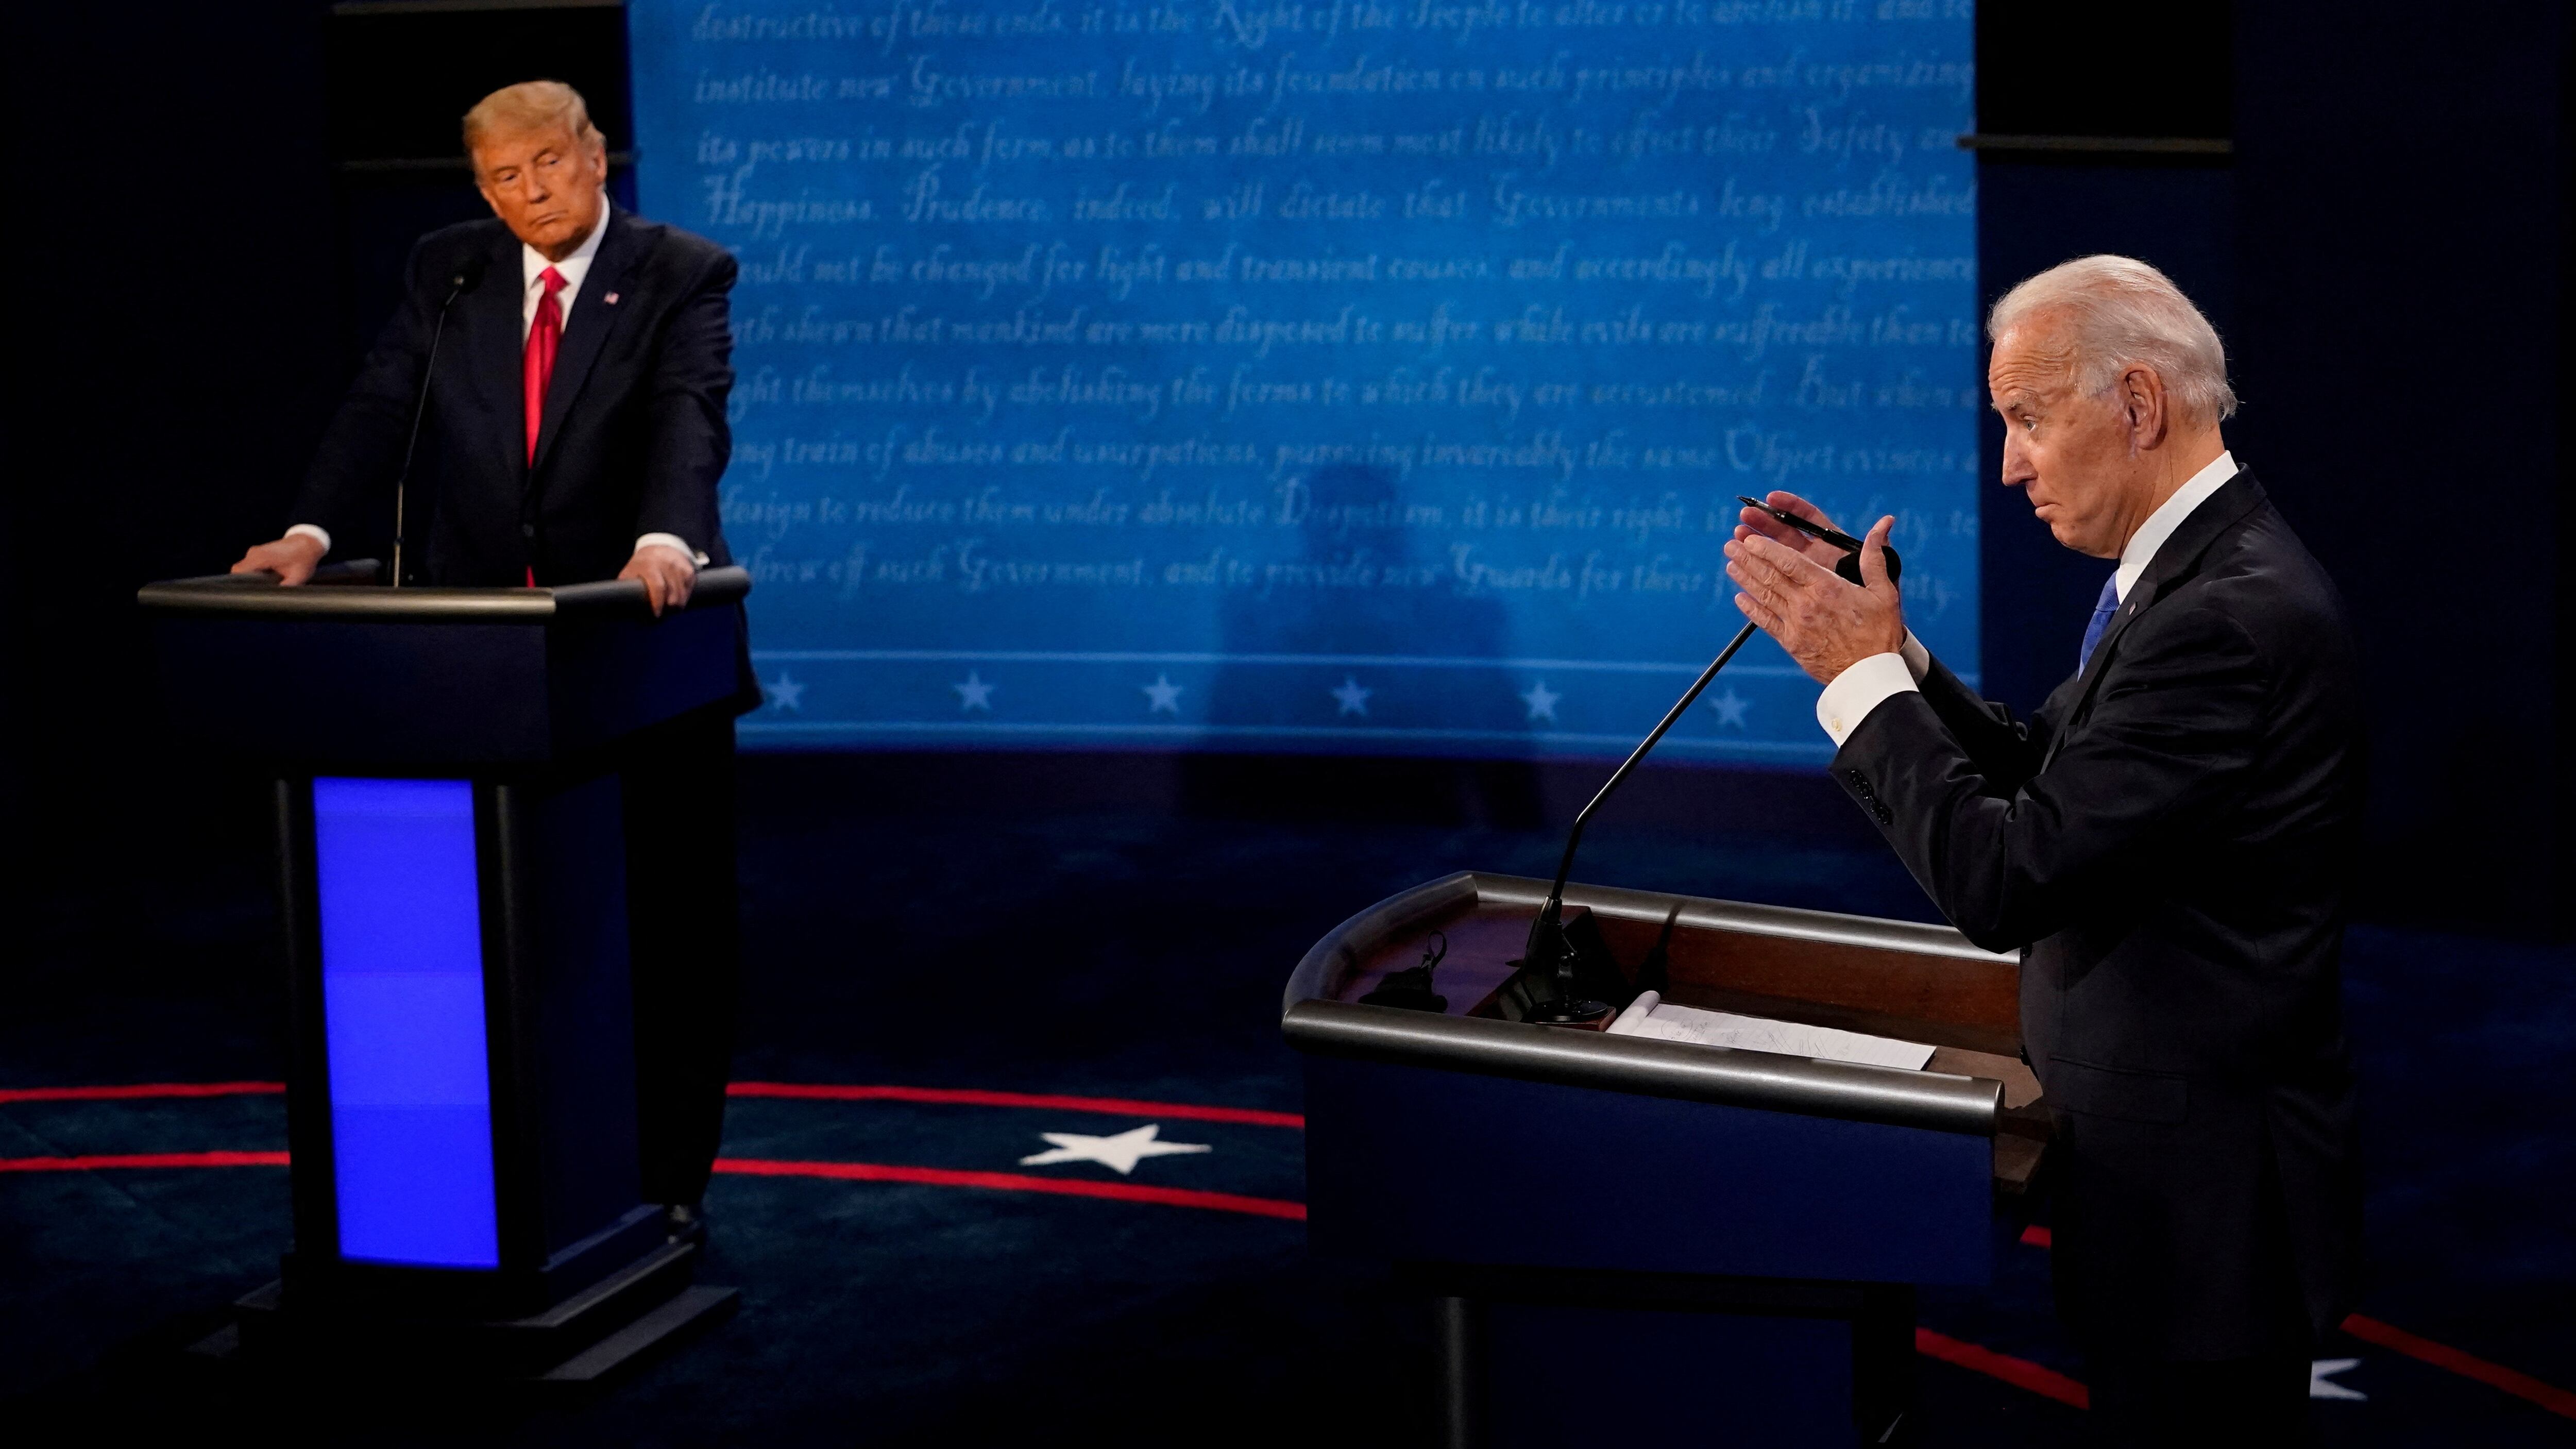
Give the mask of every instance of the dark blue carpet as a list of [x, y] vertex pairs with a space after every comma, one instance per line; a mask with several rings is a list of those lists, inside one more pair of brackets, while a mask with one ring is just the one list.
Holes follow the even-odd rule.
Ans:
[[[714, 1186], [711, 1279], [744, 1288], [741, 1317], [597, 1403], [577, 1407], [495, 1401], [396, 1402], [192, 1364], [175, 1352], [272, 1271], [289, 1226], [283, 1170], [249, 1168], [0, 1176], [0, 1382], [15, 1426], [57, 1420], [83, 1435], [230, 1422], [332, 1442], [762, 1446], [1093, 1441], [1135, 1445], [1424, 1443], [1428, 1330], [1415, 1303], [1370, 1269], [1310, 1261], [1299, 1224], [1241, 1213], [962, 1188], [725, 1176]], [[749, 960], [740, 1079], [1016, 1090], [1298, 1110], [1296, 1067], [1276, 1031], [1279, 986], [1304, 948], [1357, 906], [1458, 867], [1545, 873], [1557, 838], [1543, 830], [1185, 818], [1163, 808], [873, 813], [843, 801], [767, 802], [755, 788], [743, 851]], [[2576, 951], [2364, 928], [2353, 934], [2348, 995], [2367, 1082], [2375, 1317], [2559, 1384], [2576, 1387], [2576, 1135], [2565, 1110], [2576, 1073]], [[178, 899], [82, 901], [98, 926], [0, 1030], [0, 1086], [277, 1076], [255, 862]], [[1147, 1120], [1049, 1109], [737, 1099], [728, 1122], [727, 1154], [1119, 1178], [1098, 1165], [1019, 1167], [1049, 1132], [1109, 1135]], [[1874, 914], [1928, 917], [1923, 897], [1880, 850], [1603, 828], [1586, 852], [1585, 879]], [[2353, 1343], [2340, 1382], [2370, 1397], [2316, 1405], [2327, 1445], [2567, 1444], [2576, 1423], [2409, 1358]], [[25, 1104], [0, 1108], [0, 1157], [284, 1146], [279, 1098]], [[1162, 1119], [1160, 1137], [1214, 1150], [1144, 1160], [1130, 1181], [1284, 1200], [1302, 1197], [1301, 1134], [1282, 1127]], [[1946, 1334], [2080, 1374], [2048, 1315], [2044, 1253], [2014, 1245], [1990, 1291], [1928, 1295], [1923, 1321]], [[1927, 1444], [2019, 1446], [2075, 1443], [2082, 1414], [1984, 1376], [1926, 1364]]]

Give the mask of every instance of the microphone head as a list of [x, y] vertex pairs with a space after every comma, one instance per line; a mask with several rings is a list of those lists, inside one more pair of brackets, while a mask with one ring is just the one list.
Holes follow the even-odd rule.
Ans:
[[470, 290], [477, 285], [488, 268], [490, 258], [478, 253], [467, 257], [457, 267], [451, 277], [451, 285], [456, 292], [461, 293]]

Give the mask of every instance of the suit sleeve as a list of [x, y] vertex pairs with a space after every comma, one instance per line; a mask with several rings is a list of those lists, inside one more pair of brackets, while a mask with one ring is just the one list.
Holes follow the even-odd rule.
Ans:
[[728, 562], [720, 536], [717, 485], [730, 457], [730, 436], [725, 407], [733, 380], [728, 294], [739, 272], [733, 256], [719, 253], [697, 277], [674, 310], [654, 365], [648, 404], [650, 436], [636, 534], [666, 533], [678, 536], [720, 564]]
[[1834, 757], [1833, 775], [1870, 813], [1944, 915], [1975, 943], [1991, 950], [2014, 950], [2060, 930], [2160, 856], [2184, 847], [2241, 794], [2255, 758], [2270, 690], [2256, 645], [2237, 622], [2212, 609], [2194, 608], [2170, 618], [2150, 616], [2132, 627], [2084, 726], [2042, 767], [2008, 790], [1982, 768], [1931, 693], [1898, 695], [1871, 712]]
[[428, 352], [436, 305], [420, 284], [424, 265], [421, 246], [415, 246], [406, 267], [406, 295], [366, 356], [323, 437], [297, 495], [287, 525], [309, 523], [327, 530], [343, 555], [380, 539], [390, 541], [392, 492]]
[[1919, 685], [1924, 699], [1985, 778], [1988, 788], [2007, 797], [2037, 772], [2046, 747], [2046, 733], [2042, 722], [2016, 720], [2008, 707], [1982, 699], [1935, 657]]

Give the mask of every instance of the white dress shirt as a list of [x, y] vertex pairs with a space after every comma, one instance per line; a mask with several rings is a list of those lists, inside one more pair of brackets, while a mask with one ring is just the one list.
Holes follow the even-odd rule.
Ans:
[[[1866, 657], [1847, 668], [1824, 688], [1817, 705], [1817, 719], [1837, 747], [1885, 700], [1899, 693], [1916, 690], [1931, 666], [1929, 653], [1909, 631], [1899, 651]], [[2197, 472], [2145, 520], [2124, 547], [2114, 577], [2117, 596], [2123, 601], [2154, 556], [2185, 519], [2238, 472], [2231, 453], [2224, 451], [2211, 463]]]
[[[551, 266], [565, 283], [556, 295], [560, 321], [565, 334], [570, 332], [575, 301], [602, 242], [610, 215], [609, 204], [603, 193], [599, 222], [570, 256], [555, 262], [523, 242], [522, 344], [531, 331], [544, 290], [541, 280], [544, 271]], [[680, 536], [663, 531], [640, 535], [634, 546], [637, 553], [650, 546], [672, 549], [696, 567], [707, 561]], [[318, 525], [300, 522], [286, 529], [286, 536], [307, 535], [321, 544], [327, 556], [331, 546], [329, 533]]]
[[601, 218], [571, 255], [560, 261], [551, 261], [539, 251], [522, 242], [523, 291], [522, 300], [522, 343], [531, 330], [544, 289], [539, 278], [550, 265], [565, 282], [556, 299], [564, 332], [570, 331], [575, 299], [604, 238], [609, 212], [603, 196]]

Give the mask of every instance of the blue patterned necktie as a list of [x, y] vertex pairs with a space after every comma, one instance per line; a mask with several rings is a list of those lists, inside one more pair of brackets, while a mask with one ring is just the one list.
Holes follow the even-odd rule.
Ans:
[[2105, 581], [2083, 637], [2079, 652], [2078, 675], [2082, 674], [2095, 650], [2105, 633], [2120, 603], [2117, 571]]

